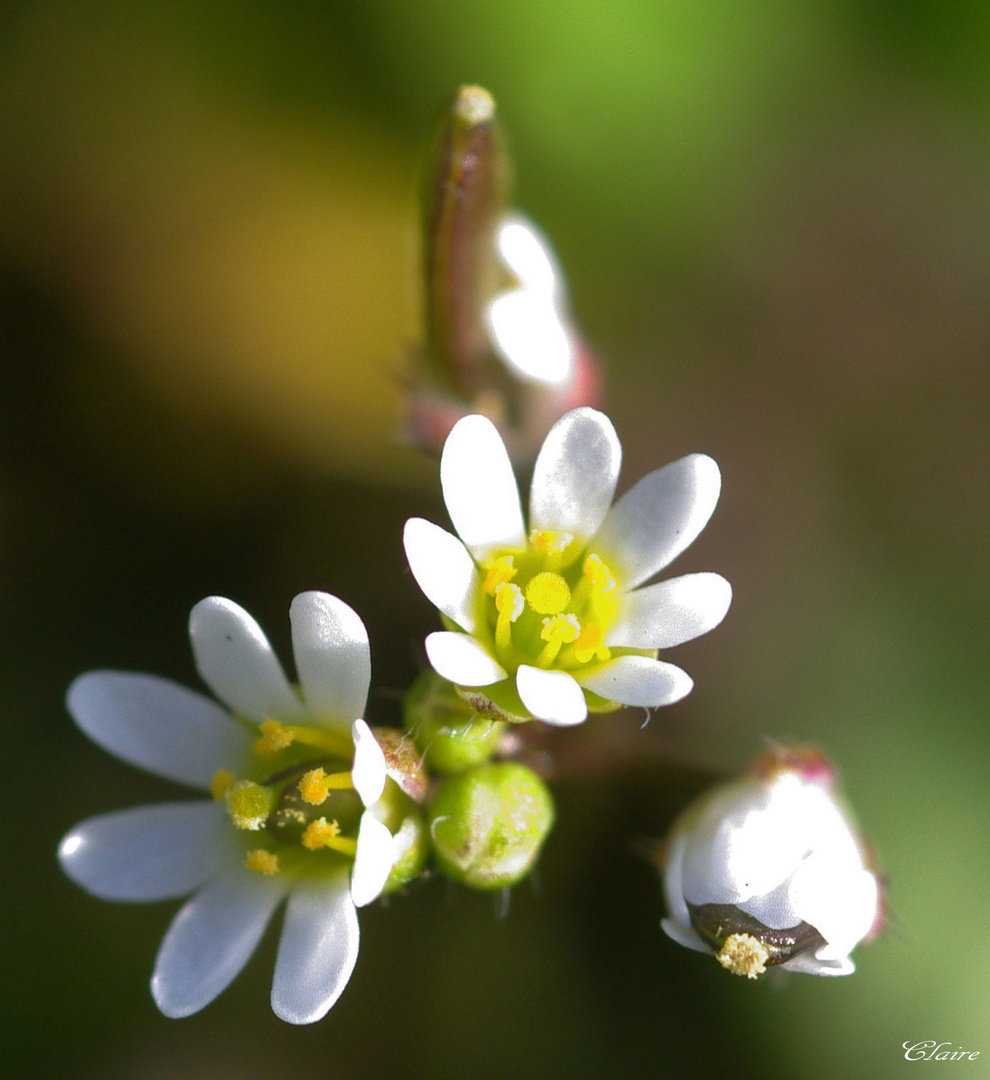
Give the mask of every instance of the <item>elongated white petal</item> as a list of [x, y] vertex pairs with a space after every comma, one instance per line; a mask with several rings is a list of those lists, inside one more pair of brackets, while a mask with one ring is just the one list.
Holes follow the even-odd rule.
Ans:
[[138, 807], [90, 818], [82, 822], [63, 838], [58, 851], [60, 863], [66, 874], [89, 892], [104, 899], [122, 901], [153, 901], [186, 895], [201, 885], [222, 867], [230, 829], [222, 804], [200, 800]]
[[604, 414], [590, 408], [581, 408], [568, 413], [557, 422], [546, 437], [535, 463], [530, 496], [530, 527], [542, 530], [546, 529], [572, 533], [583, 544], [596, 533], [606, 516], [613, 498], [621, 464], [621, 446], [612, 424]]
[[367, 812], [362, 816], [357, 841], [357, 849], [351, 879], [351, 897], [356, 907], [366, 906], [378, 897], [384, 887], [395, 861], [395, 849], [392, 835], [386, 826], [375, 818], [372, 813]]
[[440, 475], [444, 499], [455, 530], [476, 559], [482, 562], [495, 548], [521, 548], [526, 540], [518, 489], [511, 463], [501, 438], [492, 422], [479, 414], [461, 418], [447, 437], [441, 458]]
[[353, 723], [352, 732], [355, 748], [355, 753], [351, 776], [354, 787], [366, 807], [376, 803], [383, 793], [387, 776], [386, 761], [382, 749], [364, 720], [358, 719]]
[[469, 552], [458, 538], [432, 523], [420, 518], [413, 518], [406, 522], [403, 537], [406, 556], [413, 575], [426, 597], [442, 612], [469, 634], [475, 629], [474, 605], [480, 582], [477, 568]]
[[649, 708], [671, 704], [685, 697], [693, 687], [693, 681], [684, 671], [675, 665], [645, 657], [627, 655], [618, 657], [588, 674], [579, 675], [578, 680], [582, 686], [611, 701], [624, 705]]
[[236, 771], [249, 753], [252, 739], [219, 704], [174, 682], [153, 675], [108, 671], [91, 671], [73, 680], [67, 695], [67, 707], [80, 728], [97, 744], [124, 761], [166, 778], [207, 790], [217, 769], [223, 767]]
[[716, 505], [720, 489], [720, 473], [714, 460], [702, 454], [692, 454], [647, 475], [622, 496], [609, 513], [591, 546], [606, 553], [606, 562], [613, 558], [621, 570], [623, 588], [633, 588], [664, 568], [692, 543], [707, 523]]
[[587, 716], [587, 705], [581, 688], [570, 674], [560, 671], [546, 670], [522, 664], [517, 670], [516, 687], [520, 698], [532, 716], [554, 726], [572, 726], [583, 722]]
[[297, 595], [289, 606], [295, 662], [307, 710], [317, 719], [349, 722], [364, 713], [371, 676], [370, 646], [366, 629], [357, 613], [337, 597], [321, 592], [312, 591]]
[[708, 632], [722, 621], [731, 601], [731, 585], [716, 573], [696, 573], [667, 580], [632, 591], [623, 597], [620, 617], [607, 632], [605, 645], [647, 649], [662, 649], [676, 646]]
[[679, 944], [699, 952], [711, 953], [711, 949], [702, 940], [693, 928], [689, 926], [683, 926], [675, 919], [663, 918], [661, 922], [661, 927], [670, 938]]
[[283, 879], [253, 873], [241, 867], [236, 867], [211, 880], [182, 908], [173, 920], [159, 950], [151, 983], [153, 998], [165, 1016], [176, 1018], [192, 1015], [214, 1000], [240, 972], [254, 951], [276, 907], [284, 896], [287, 888]]
[[574, 351], [569, 334], [551, 295], [520, 289], [504, 293], [494, 298], [487, 308], [486, 315], [492, 345], [511, 372], [523, 381], [558, 386], [566, 385], [574, 375]]
[[443, 631], [431, 633], [425, 640], [425, 647], [430, 664], [438, 674], [456, 684], [467, 686], [481, 686], [490, 685], [507, 677], [506, 671], [469, 635]]
[[236, 713], [259, 722], [266, 719], [282, 720], [302, 715], [303, 708], [260, 626], [244, 609], [232, 601], [219, 597], [209, 597], [195, 605], [190, 616], [190, 635], [197, 668], [202, 678], [218, 697]]
[[359, 928], [355, 906], [351, 898], [346, 871], [332, 879], [300, 885], [293, 892], [287, 905], [284, 925], [278, 949], [271, 998], [272, 1010], [284, 1021], [295, 1024], [308, 1024], [320, 1020], [334, 1004], [347, 984], [356, 962], [359, 945]]

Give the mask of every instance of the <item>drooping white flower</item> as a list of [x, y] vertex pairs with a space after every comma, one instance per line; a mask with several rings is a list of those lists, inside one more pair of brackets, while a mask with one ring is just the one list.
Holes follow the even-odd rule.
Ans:
[[439, 471], [444, 498], [457, 536], [419, 517], [405, 523], [404, 542], [409, 565], [421, 589], [443, 614], [448, 629], [427, 636], [426, 653], [436, 672], [462, 688], [476, 689], [477, 706], [516, 720], [535, 718], [558, 726], [581, 723], [590, 709], [605, 710], [621, 705], [652, 707], [673, 703], [689, 693], [693, 682], [682, 669], [656, 658], [657, 651], [683, 643], [715, 627], [724, 617], [732, 595], [728, 582], [715, 573], [694, 573], [654, 584], [644, 584], [693, 542], [711, 516], [720, 492], [720, 473], [713, 459], [696, 453], [646, 475], [612, 506], [622, 451], [609, 418], [596, 410], [581, 407], [563, 416], [549, 432], [534, 465], [527, 529], [509, 456], [492, 422], [477, 414], [459, 420], [445, 443]]
[[189, 631], [199, 673], [227, 708], [176, 683], [149, 674], [91, 671], [74, 680], [66, 697], [69, 710], [84, 733], [117, 757], [161, 776], [207, 791], [211, 799], [144, 806], [94, 817], [79, 824], [60, 842], [59, 857], [66, 874], [94, 895], [111, 900], [150, 901], [194, 894], [176, 915], [160, 947], [151, 983], [153, 997], [164, 1015], [181, 1018], [199, 1011], [224, 990], [249, 960], [277, 906], [288, 898], [272, 988], [272, 1010], [288, 1023], [309, 1023], [324, 1017], [345, 987], [357, 959], [359, 936], [356, 908], [376, 899], [386, 882], [396, 857], [384, 799], [387, 762], [363, 715], [370, 678], [370, 653], [366, 629], [355, 611], [334, 596], [312, 591], [297, 596], [289, 609], [299, 689], [290, 684], [264, 633], [249, 614], [229, 600], [212, 596], [193, 607]]
[[745, 778], [716, 787], [685, 812], [672, 830], [664, 870], [664, 887], [671, 916], [661, 923], [669, 937], [691, 949], [714, 952], [722, 965], [732, 972], [755, 979], [770, 964], [814, 975], [847, 975], [856, 969], [849, 955], [855, 946], [879, 927], [881, 890], [850, 818], [834, 790], [834, 771], [816, 750], [781, 750], [762, 755]]

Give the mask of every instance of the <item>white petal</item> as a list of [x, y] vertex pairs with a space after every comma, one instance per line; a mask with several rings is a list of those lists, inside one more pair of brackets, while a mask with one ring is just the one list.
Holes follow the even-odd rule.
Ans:
[[571, 339], [551, 296], [525, 290], [513, 290], [495, 297], [488, 306], [486, 316], [492, 346], [511, 372], [521, 380], [554, 386], [564, 386], [573, 378], [575, 363]]
[[303, 709], [265, 635], [255, 620], [240, 606], [225, 598], [209, 597], [195, 605], [190, 616], [190, 635], [198, 672], [213, 692], [236, 713], [259, 722], [266, 719], [282, 720], [302, 715]]
[[584, 543], [596, 533], [606, 516], [613, 498], [621, 464], [621, 446], [612, 424], [604, 414], [589, 408], [581, 408], [568, 413], [557, 422], [546, 437], [535, 463], [530, 496], [530, 528], [570, 532]]
[[377, 802], [383, 792], [387, 776], [386, 760], [380, 745], [364, 720], [358, 718], [353, 725], [352, 732], [355, 748], [352, 776], [353, 785], [365, 806], [369, 806]]
[[251, 750], [251, 736], [217, 703], [172, 681], [151, 675], [108, 671], [91, 671], [73, 680], [67, 695], [67, 707], [80, 728], [96, 743], [123, 760], [166, 778], [208, 790], [218, 768], [223, 767], [236, 771]]
[[549, 242], [542, 232], [527, 217], [514, 213], [505, 215], [499, 226], [496, 240], [498, 252], [507, 268], [516, 276], [525, 290], [540, 293], [558, 300], [564, 300], [564, 291], [561, 274]]
[[624, 705], [649, 708], [671, 704], [685, 697], [693, 687], [693, 681], [684, 671], [675, 665], [645, 657], [628, 655], [618, 657], [588, 674], [577, 676], [581, 685], [608, 700]]
[[370, 813], [366, 812], [362, 817], [357, 840], [357, 850], [351, 878], [351, 897], [356, 907], [366, 906], [378, 897], [383, 888], [395, 862], [395, 848], [392, 835], [386, 826], [379, 821]]
[[600, 530], [591, 543], [592, 549], [604, 551], [606, 560], [614, 559], [622, 575], [621, 586], [630, 590], [666, 566], [691, 544], [707, 523], [716, 505], [720, 489], [720, 473], [714, 460], [702, 454], [692, 454], [647, 475], [622, 496], [607, 516]]
[[855, 972], [855, 963], [848, 957], [836, 960], [824, 961], [808, 953], [802, 953], [781, 965], [784, 970], [820, 976], [842, 976], [851, 974]]
[[684, 898], [682, 877], [684, 854], [687, 842], [687, 833], [682, 828], [674, 837], [670, 844], [663, 869], [663, 884], [668, 907], [673, 918], [684, 927], [690, 927], [690, 913]]
[[581, 688], [570, 674], [560, 671], [546, 670], [522, 664], [517, 670], [516, 687], [520, 698], [532, 716], [555, 726], [572, 726], [583, 722], [587, 716], [587, 705]]
[[356, 910], [350, 895], [346, 873], [342, 872], [331, 880], [305, 884], [293, 891], [288, 903], [276, 961], [271, 1000], [273, 1011], [284, 1021], [295, 1024], [308, 1024], [320, 1020], [334, 1004], [347, 984], [356, 962], [359, 944], [359, 929]]
[[438, 526], [423, 519], [413, 518], [406, 522], [403, 537], [406, 556], [413, 575], [426, 597], [442, 612], [468, 633], [475, 629], [474, 601], [480, 586], [480, 577], [472, 557], [459, 539]]
[[203, 1008], [218, 996], [239, 973], [255, 950], [276, 907], [287, 891], [284, 880], [251, 872], [241, 867], [236, 867], [210, 881], [182, 908], [173, 920], [159, 950], [151, 983], [152, 996], [162, 1013], [173, 1018], [189, 1016]]
[[82, 822], [63, 838], [58, 851], [60, 863], [66, 874], [89, 892], [104, 899], [122, 901], [152, 901], [186, 895], [201, 885], [222, 867], [230, 828], [222, 804], [201, 801], [142, 806], [95, 817]]
[[846, 956], [868, 933], [875, 922], [878, 902], [878, 888], [875, 876], [861, 867], [849, 866], [845, 860], [831, 858], [828, 851], [816, 851], [801, 863], [791, 883], [792, 903], [802, 919], [815, 927], [827, 943], [827, 947], [818, 951], [818, 959], [837, 959]]
[[456, 684], [467, 686], [486, 686], [508, 677], [506, 671], [469, 635], [443, 631], [429, 634], [425, 640], [425, 647], [429, 661], [438, 674]]
[[341, 600], [327, 593], [311, 591], [296, 595], [290, 607], [294, 659], [307, 709], [318, 718], [350, 722], [364, 713], [371, 676], [370, 646], [366, 629], [358, 614]]
[[470, 415], [459, 420], [446, 440], [441, 459], [440, 473], [444, 499], [455, 530], [478, 561], [483, 561], [493, 550], [501, 548], [522, 548], [526, 540], [518, 489], [510, 460], [500, 436], [491, 421], [481, 415]]
[[605, 645], [647, 649], [665, 649], [684, 643], [710, 631], [723, 620], [731, 600], [731, 587], [725, 579], [715, 573], [696, 573], [649, 585], [626, 594], [623, 598], [619, 619], [607, 632]]
[[702, 940], [692, 927], [685, 927], [673, 919], [663, 919], [660, 926], [668, 936], [677, 943], [696, 951], [711, 954], [712, 950]]

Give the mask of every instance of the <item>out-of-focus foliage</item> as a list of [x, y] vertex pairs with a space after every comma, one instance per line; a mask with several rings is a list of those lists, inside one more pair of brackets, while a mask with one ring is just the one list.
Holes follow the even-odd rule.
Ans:
[[[978, 2], [825, 0], [424, 3], [22, 1], [5, 7], [0, 26], [0, 615], [7, 793], [1, 893], [6, 969], [1, 1071], [86, 1077], [453, 1076], [899, 1076], [905, 1043], [934, 1037], [989, 1054], [990, 993], [979, 943], [990, 875], [988, 714], [990, 297], [990, 13]], [[698, 687], [640, 733], [641, 716], [604, 717], [648, 760], [629, 777], [557, 784], [557, 824], [541, 863], [541, 890], [516, 889], [507, 920], [496, 922], [490, 899], [429, 884], [362, 919], [362, 956], [346, 996], [316, 1029], [286, 1030], [267, 1011], [273, 940], [217, 1005], [186, 1022], [161, 1019], [145, 989], [157, 942], [174, 909], [99, 905], [57, 875], [56, 839], [82, 816], [182, 794], [103, 757], [71, 728], [61, 698], [72, 676], [91, 666], [152, 671], [194, 684], [183, 628], [189, 607], [207, 593], [230, 595], [277, 629], [295, 592], [318, 587], [341, 595], [369, 624], [374, 666], [371, 722], [399, 723], [395, 694], [412, 682], [433, 616], [402, 566], [400, 524], [412, 513], [443, 521], [434, 472], [395, 439], [405, 359], [418, 334], [416, 168], [437, 107], [465, 80], [491, 89], [515, 154], [518, 201], [554, 241], [571, 286], [577, 320], [607, 364], [608, 409], [625, 447], [627, 480], [695, 449], [713, 454], [723, 470], [723, 497], [711, 525], [677, 570], [716, 569], [732, 581], [736, 599], [723, 627], [677, 652]], [[698, 786], [693, 768], [739, 769], [765, 736], [819, 743], [834, 760], [890, 879], [891, 933], [858, 953], [854, 977], [751, 986], [662, 938], [660, 886], [629, 840], [660, 835]]]

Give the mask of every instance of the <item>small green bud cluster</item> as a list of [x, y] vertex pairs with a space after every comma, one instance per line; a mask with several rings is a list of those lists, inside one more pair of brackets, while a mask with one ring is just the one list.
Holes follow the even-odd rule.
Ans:
[[429, 843], [439, 872], [474, 889], [493, 890], [514, 885], [529, 873], [554, 822], [554, 804], [548, 788], [532, 769], [517, 761], [492, 759], [506, 755], [514, 743], [506, 723], [479, 716], [451, 684], [429, 670], [418, 678], [405, 698], [405, 724], [426, 768], [440, 776], [430, 781], [426, 802]]

